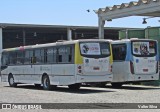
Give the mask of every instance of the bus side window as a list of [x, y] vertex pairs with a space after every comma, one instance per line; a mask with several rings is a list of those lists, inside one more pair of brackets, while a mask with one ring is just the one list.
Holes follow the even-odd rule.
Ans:
[[34, 63], [38, 63], [36, 64], [41, 63], [42, 63], [41, 50], [42, 49], [35, 49], [34, 53], [33, 62]]
[[69, 55], [68, 58], [68, 62], [72, 62], [72, 55]]
[[23, 64], [24, 62], [24, 52], [22, 51], [17, 51], [17, 62], [15, 63], [19, 64]]
[[44, 63], [47, 63], [47, 49], [44, 49], [44, 58], [43, 56], [44, 60]]
[[73, 45], [64, 45], [66, 46], [62, 46], [58, 48], [58, 58], [57, 56], [58, 60], [57, 58], [58, 63], [72, 63], [73, 61], [74, 56], [73, 58], [74, 54], [73, 56], [74, 52], [73, 49]]
[[67, 46], [66, 49], [66, 54], [65, 61], [68, 63], [72, 62], [71, 61], [72, 55], [71, 57], [72, 52], [71, 54], [72, 50], [70, 46]]
[[62, 55], [58, 55], [58, 62], [62, 62]]
[[66, 52], [67, 50], [66, 54], [66, 58], [67, 62], [72, 63], [73, 63], [74, 55], [74, 45], [72, 45], [67, 47], [66, 48]]
[[31, 57], [31, 62], [32, 64], [36, 63], [36, 57]]
[[112, 46], [113, 54], [113, 58], [114, 62], [116, 60], [124, 61], [126, 57], [126, 44], [113, 44]]
[[49, 63], [56, 63], [56, 61], [57, 49], [55, 48], [50, 48], [46, 49], [46, 62]]
[[45, 63], [45, 49], [43, 48], [39, 49], [35, 49], [34, 52], [34, 57], [32, 59], [34, 60], [31, 62], [38, 64]]
[[32, 59], [31, 59], [33, 56], [33, 51], [31, 50], [25, 50], [24, 57], [24, 64], [28, 64], [32, 63]]
[[58, 53], [57, 51], [57, 61], [58, 63], [62, 63], [62, 57], [63, 59], [62, 55], [64, 55], [65, 49], [65, 47], [61, 47], [63, 46], [57, 48]]
[[8, 53], [2, 53], [2, 59], [1, 59], [2, 61], [2, 65], [5, 66], [9, 64], [9, 58]]
[[44, 58], [45, 60], [44, 56], [45, 58], [45, 52], [44, 48], [42, 49], [41, 49], [40, 53], [41, 51], [40, 59], [41, 57], [41, 63], [44, 63], [45, 62]]
[[16, 52], [10, 52], [9, 55], [9, 62], [11, 65], [15, 65], [17, 60], [16, 57]]

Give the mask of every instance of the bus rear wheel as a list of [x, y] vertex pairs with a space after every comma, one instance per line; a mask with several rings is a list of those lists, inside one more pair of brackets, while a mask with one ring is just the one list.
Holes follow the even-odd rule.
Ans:
[[35, 87], [40, 88], [41, 86], [41, 84], [35, 84], [34, 83]]
[[114, 88], [118, 88], [122, 87], [123, 83], [111, 83], [112, 87]]
[[14, 82], [14, 78], [12, 74], [10, 74], [8, 78], [8, 80], [10, 87], [16, 87], [18, 85]]
[[48, 76], [46, 74], [44, 77], [43, 75], [42, 82], [44, 91], [45, 90], [50, 90], [51, 89], [50, 80]]
[[106, 87], [107, 82], [106, 84], [106, 82], [101, 82], [96, 85], [99, 87]]
[[81, 85], [82, 84], [77, 83], [77, 84], [68, 85], [69, 89], [76, 90], [80, 89]]

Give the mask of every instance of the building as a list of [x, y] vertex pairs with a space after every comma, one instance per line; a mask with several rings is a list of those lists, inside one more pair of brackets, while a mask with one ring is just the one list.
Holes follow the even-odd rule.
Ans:
[[[1, 49], [8, 48], [17, 47], [27, 45], [41, 44], [45, 43], [49, 43], [54, 42], [58, 40], [70, 40], [72, 37], [73, 41], [75, 39], [87, 39], [98, 38], [98, 27], [88, 26], [71, 26], [53, 25], [42, 25], [24, 24], [12, 24], [0, 23], [0, 40], [2, 44], [0, 44], [1, 48]], [[114, 27], [116, 28], [108, 27], [103, 31], [105, 32], [104, 35], [105, 39], [114, 39], [112, 40], [118, 39], [118, 31], [126, 28], [122, 28]]]
[[[2, 49], [16, 47], [28, 45], [42, 44], [46, 43], [50, 43], [55, 42], [58, 40], [64, 40], [85, 39], [89, 39], [98, 38], [98, 27], [88, 26], [73, 26], [55, 25], [42, 25], [24, 24], [16, 24], [0, 23], [0, 57], [1, 59], [1, 55]], [[116, 28], [110, 27], [106, 27], [108, 28], [104, 28], [104, 38], [107, 39], [118, 39], [118, 32], [121, 30], [123, 30], [127, 28], [122, 28], [114, 27]], [[1, 62], [0, 64], [1, 66]]]

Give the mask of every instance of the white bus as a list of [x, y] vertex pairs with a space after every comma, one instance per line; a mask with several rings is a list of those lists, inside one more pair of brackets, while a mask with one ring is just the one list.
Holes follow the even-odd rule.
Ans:
[[156, 40], [146, 39], [122, 39], [124, 40], [120, 40], [114, 41], [112, 42], [113, 60], [113, 79], [112, 83], [111, 83], [113, 87], [121, 87], [123, 84], [132, 82], [150, 81], [157, 80], [159, 79], [158, 60], [159, 60], [158, 53], [158, 44]]
[[44, 44], [29, 46], [25, 46], [14, 48], [4, 49], [2, 53], [2, 64], [1, 69], [2, 79], [3, 83], [8, 81], [10, 86], [17, 86], [17, 84], [33, 83], [37, 86], [43, 86], [43, 88], [47, 90], [55, 87], [58, 85], [68, 85], [72, 89], [80, 89], [81, 83], [92, 82], [105, 82], [112, 81], [112, 64], [113, 60], [112, 57], [111, 42], [108, 40], [93, 39], [95, 40], [86, 39], [88, 40], [77, 40], [58, 42], [54, 43]]

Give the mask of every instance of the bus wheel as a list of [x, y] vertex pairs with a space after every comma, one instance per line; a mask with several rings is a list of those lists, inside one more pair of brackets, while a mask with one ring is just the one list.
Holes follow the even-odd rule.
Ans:
[[8, 78], [8, 80], [10, 87], [16, 87], [18, 85], [14, 82], [14, 78], [12, 74], [10, 74]]
[[34, 83], [35, 87], [40, 88], [41, 86], [41, 84], [35, 84]]
[[96, 85], [99, 87], [106, 87], [107, 82], [106, 84], [106, 82], [101, 82]]
[[80, 89], [81, 85], [82, 84], [77, 83], [77, 84], [68, 85], [69, 89], [76, 90]]
[[111, 83], [113, 88], [118, 88], [122, 87], [123, 83]]
[[45, 90], [50, 90], [51, 89], [50, 80], [48, 76], [46, 75], [42, 77], [44, 78], [42, 80], [43, 88]]

